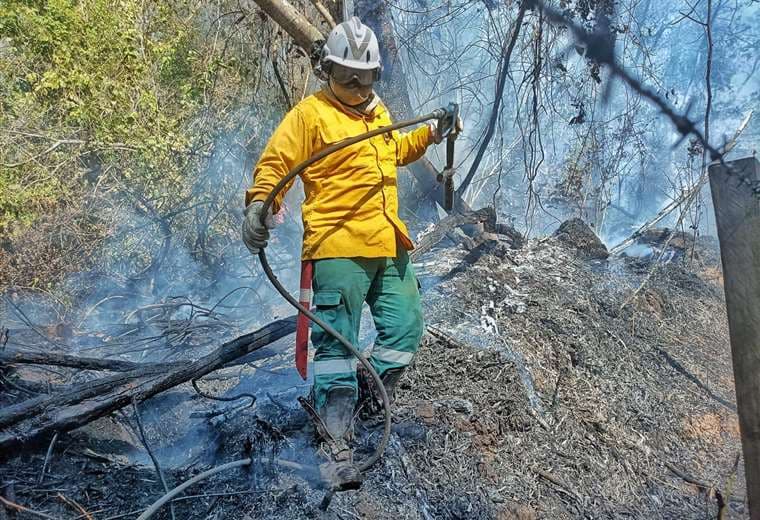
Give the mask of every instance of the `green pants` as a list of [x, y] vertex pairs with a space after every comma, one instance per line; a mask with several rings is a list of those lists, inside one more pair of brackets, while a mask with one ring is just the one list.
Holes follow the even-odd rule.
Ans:
[[[331, 325], [355, 346], [358, 339], [363, 302], [368, 302], [377, 332], [377, 336], [370, 361], [380, 376], [389, 369], [407, 366], [412, 360], [418, 348], [423, 330], [423, 321], [418, 284], [406, 251], [401, 249], [396, 258], [346, 258], [322, 259], [314, 261], [313, 290], [313, 303], [316, 309], [316, 315]], [[357, 391], [356, 371], [358, 360], [341, 344], [316, 324], [312, 324], [311, 338], [315, 351], [313, 368], [314, 374], [314, 403], [317, 410], [323, 406], [329, 390], [337, 386], [350, 387]]]

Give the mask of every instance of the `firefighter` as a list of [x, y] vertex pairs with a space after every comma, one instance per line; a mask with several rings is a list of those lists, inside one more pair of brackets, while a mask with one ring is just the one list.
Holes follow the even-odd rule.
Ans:
[[[403, 370], [412, 362], [424, 331], [419, 288], [408, 254], [413, 247], [406, 225], [398, 216], [397, 168], [421, 158], [430, 144], [442, 142], [435, 123], [405, 133], [382, 134], [343, 149], [311, 165], [301, 175], [306, 196], [301, 209], [304, 228], [302, 259], [313, 262], [312, 302], [317, 316], [330, 324], [352, 343], [357, 343], [363, 302], [367, 301], [378, 333], [370, 359], [391, 397]], [[261, 225], [262, 202], [288, 171], [323, 148], [340, 141], [392, 123], [388, 111], [372, 88], [380, 77], [381, 65], [378, 41], [372, 30], [355, 17], [333, 28], [322, 50], [319, 67], [328, 77], [323, 89], [301, 101], [287, 114], [270, 139], [254, 170], [254, 185], [247, 190], [243, 240], [253, 255], [266, 245], [273, 222], [271, 213]], [[314, 347], [312, 405], [333, 443], [334, 460], [351, 460], [350, 440], [358, 395], [357, 360], [335, 339], [315, 324], [311, 336]], [[271, 211], [278, 213], [287, 187], [274, 200]]]

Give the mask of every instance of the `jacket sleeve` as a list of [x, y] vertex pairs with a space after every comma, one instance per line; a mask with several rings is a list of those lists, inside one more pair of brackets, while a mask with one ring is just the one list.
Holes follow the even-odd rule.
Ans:
[[405, 166], [421, 158], [424, 154], [430, 141], [430, 129], [428, 125], [424, 125], [419, 128], [407, 133], [394, 132], [394, 139], [398, 145], [397, 150], [396, 164], [400, 166]]
[[[253, 172], [253, 186], [246, 191], [245, 201], [246, 207], [253, 201], [263, 201], [282, 178], [295, 166], [308, 158], [312, 155], [313, 139], [310, 126], [305, 123], [304, 116], [299, 109], [295, 108], [288, 113], [273, 134], [265, 147]], [[283, 200], [286, 193], [293, 184], [291, 180], [277, 196], [273, 202], [272, 209], [273, 214], [279, 212]]]

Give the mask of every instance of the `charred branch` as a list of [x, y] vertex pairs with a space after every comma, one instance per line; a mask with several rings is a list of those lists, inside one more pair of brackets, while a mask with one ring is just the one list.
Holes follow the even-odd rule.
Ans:
[[489, 146], [494, 134], [499, 116], [504, 90], [508, 76], [511, 57], [517, 41], [519, 37], [528, 2], [521, 2], [511, 37], [506, 46], [499, 63], [499, 74], [494, 97], [494, 102], [488, 122], [485, 135], [478, 149], [475, 157], [465, 178], [457, 190], [457, 194], [460, 198], [468, 188], [478, 169], [481, 161], [485, 153]]
[[74, 356], [55, 352], [40, 352], [24, 351], [12, 349], [7, 349], [0, 352], [0, 366], [14, 364], [46, 365], [81, 369], [82, 370], [99, 370], [119, 372], [126, 372], [145, 368], [146, 364], [137, 363], [123, 360], [115, 360], [96, 358]]
[[50, 397], [46, 396], [31, 399], [10, 407], [0, 414], [0, 450], [7, 450], [14, 446], [29, 444], [53, 432], [64, 432], [72, 430], [128, 405], [133, 401], [140, 402], [168, 389], [205, 375], [224, 366], [228, 363], [257, 350], [295, 331], [295, 316], [273, 322], [262, 328], [226, 343], [202, 358], [166, 372], [166, 367], [156, 366], [134, 370], [85, 384], [62, 395]]

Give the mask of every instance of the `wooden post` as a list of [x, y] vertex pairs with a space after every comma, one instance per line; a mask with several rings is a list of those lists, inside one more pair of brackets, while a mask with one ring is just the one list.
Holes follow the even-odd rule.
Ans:
[[[751, 520], [760, 520], [760, 201], [747, 183], [741, 183], [736, 174], [730, 174], [718, 163], [709, 166], [709, 174], [721, 252], [736, 392]], [[728, 162], [732, 169], [751, 182], [760, 181], [760, 162], [754, 157], [747, 157]]]

